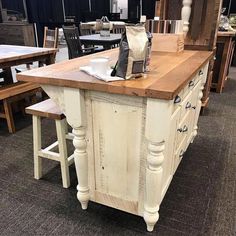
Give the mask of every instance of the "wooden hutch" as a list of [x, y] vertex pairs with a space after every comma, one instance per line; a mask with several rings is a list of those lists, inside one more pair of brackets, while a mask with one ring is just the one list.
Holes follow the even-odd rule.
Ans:
[[[183, 14], [188, 17], [189, 15], [189, 19], [187, 22], [185, 19], [185, 27], [189, 27], [185, 40], [185, 49], [190, 50], [197, 50], [212, 51], [216, 52], [216, 44], [220, 12], [222, 4], [222, 0], [184, 0], [161, 0], [159, 8], [161, 15], [161, 19], [165, 19], [176, 20], [183, 18]], [[209, 95], [212, 81], [214, 62], [214, 57], [210, 62], [207, 81], [204, 91], [204, 95], [202, 99], [202, 104], [203, 108], [207, 106], [209, 99]]]

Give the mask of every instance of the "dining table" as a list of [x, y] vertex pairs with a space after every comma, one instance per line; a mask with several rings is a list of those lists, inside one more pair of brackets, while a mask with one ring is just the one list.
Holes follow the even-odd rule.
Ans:
[[111, 33], [110, 36], [104, 37], [106, 36], [101, 36], [100, 34], [96, 34], [86, 35], [80, 36], [81, 45], [82, 44], [86, 46], [93, 45], [103, 46], [105, 50], [106, 49], [110, 49], [115, 45], [120, 43], [121, 38], [121, 34], [115, 34]]
[[11, 67], [23, 64], [29, 64], [36, 61], [41, 61], [45, 63], [47, 65], [55, 63], [55, 55], [58, 50], [58, 49], [51, 48], [31, 47], [26, 46], [6, 45], [0, 45], [0, 68], [2, 71], [2, 76], [0, 77], [4, 77], [3, 85], [11, 84], [14, 82], [12, 76]]

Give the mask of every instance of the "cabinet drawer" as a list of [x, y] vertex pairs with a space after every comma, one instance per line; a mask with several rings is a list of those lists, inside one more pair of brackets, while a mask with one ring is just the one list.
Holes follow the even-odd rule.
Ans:
[[176, 141], [177, 143], [176, 147], [178, 148], [183, 141], [187, 136], [189, 132], [191, 132], [189, 125], [190, 123], [190, 115], [191, 115], [190, 111], [188, 111], [182, 121], [179, 125], [177, 129]]
[[174, 174], [177, 169], [183, 157], [185, 152], [184, 143], [177, 149], [176, 153], [175, 151], [174, 162], [174, 168], [173, 172]]

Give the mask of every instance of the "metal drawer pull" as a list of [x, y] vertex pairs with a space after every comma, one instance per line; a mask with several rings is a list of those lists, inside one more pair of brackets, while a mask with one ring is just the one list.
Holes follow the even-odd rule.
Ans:
[[194, 81], [190, 81], [189, 83], [189, 87], [193, 87], [195, 85]]
[[192, 106], [190, 102], [187, 102], [186, 106], [185, 107], [186, 109], [190, 109]]
[[181, 151], [179, 155], [180, 159], [181, 158], [183, 157], [185, 152], [182, 150]]
[[181, 102], [181, 97], [177, 95], [175, 98], [174, 103], [176, 104]]
[[187, 132], [188, 131], [188, 127], [185, 125], [183, 128], [183, 132]]
[[200, 76], [202, 76], [204, 74], [202, 70], [200, 70], [199, 75]]
[[178, 130], [176, 131], [179, 131], [181, 133], [187, 132], [188, 130], [188, 128], [185, 124], [183, 128], [176, 129]]

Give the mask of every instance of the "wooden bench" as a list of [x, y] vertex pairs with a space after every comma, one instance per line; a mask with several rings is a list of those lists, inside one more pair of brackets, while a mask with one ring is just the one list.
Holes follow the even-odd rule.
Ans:
[[18, 82], [13, 84], [1, 87], [0, 90], [0, 100], [1, 104], [0, 104], [2, 108], [0, 112], [0, 118], [3, 118], [7, 120], [8, 129], [10, 133], [14, 133], [15, 131], [15, 127], [12, 108], [12, 103], [23, 100], [24, 99], [28, 97], [34, 96], [37, 92], [42, 92], [42, 90], [40, 86], [34, 83], [26, 82]]

